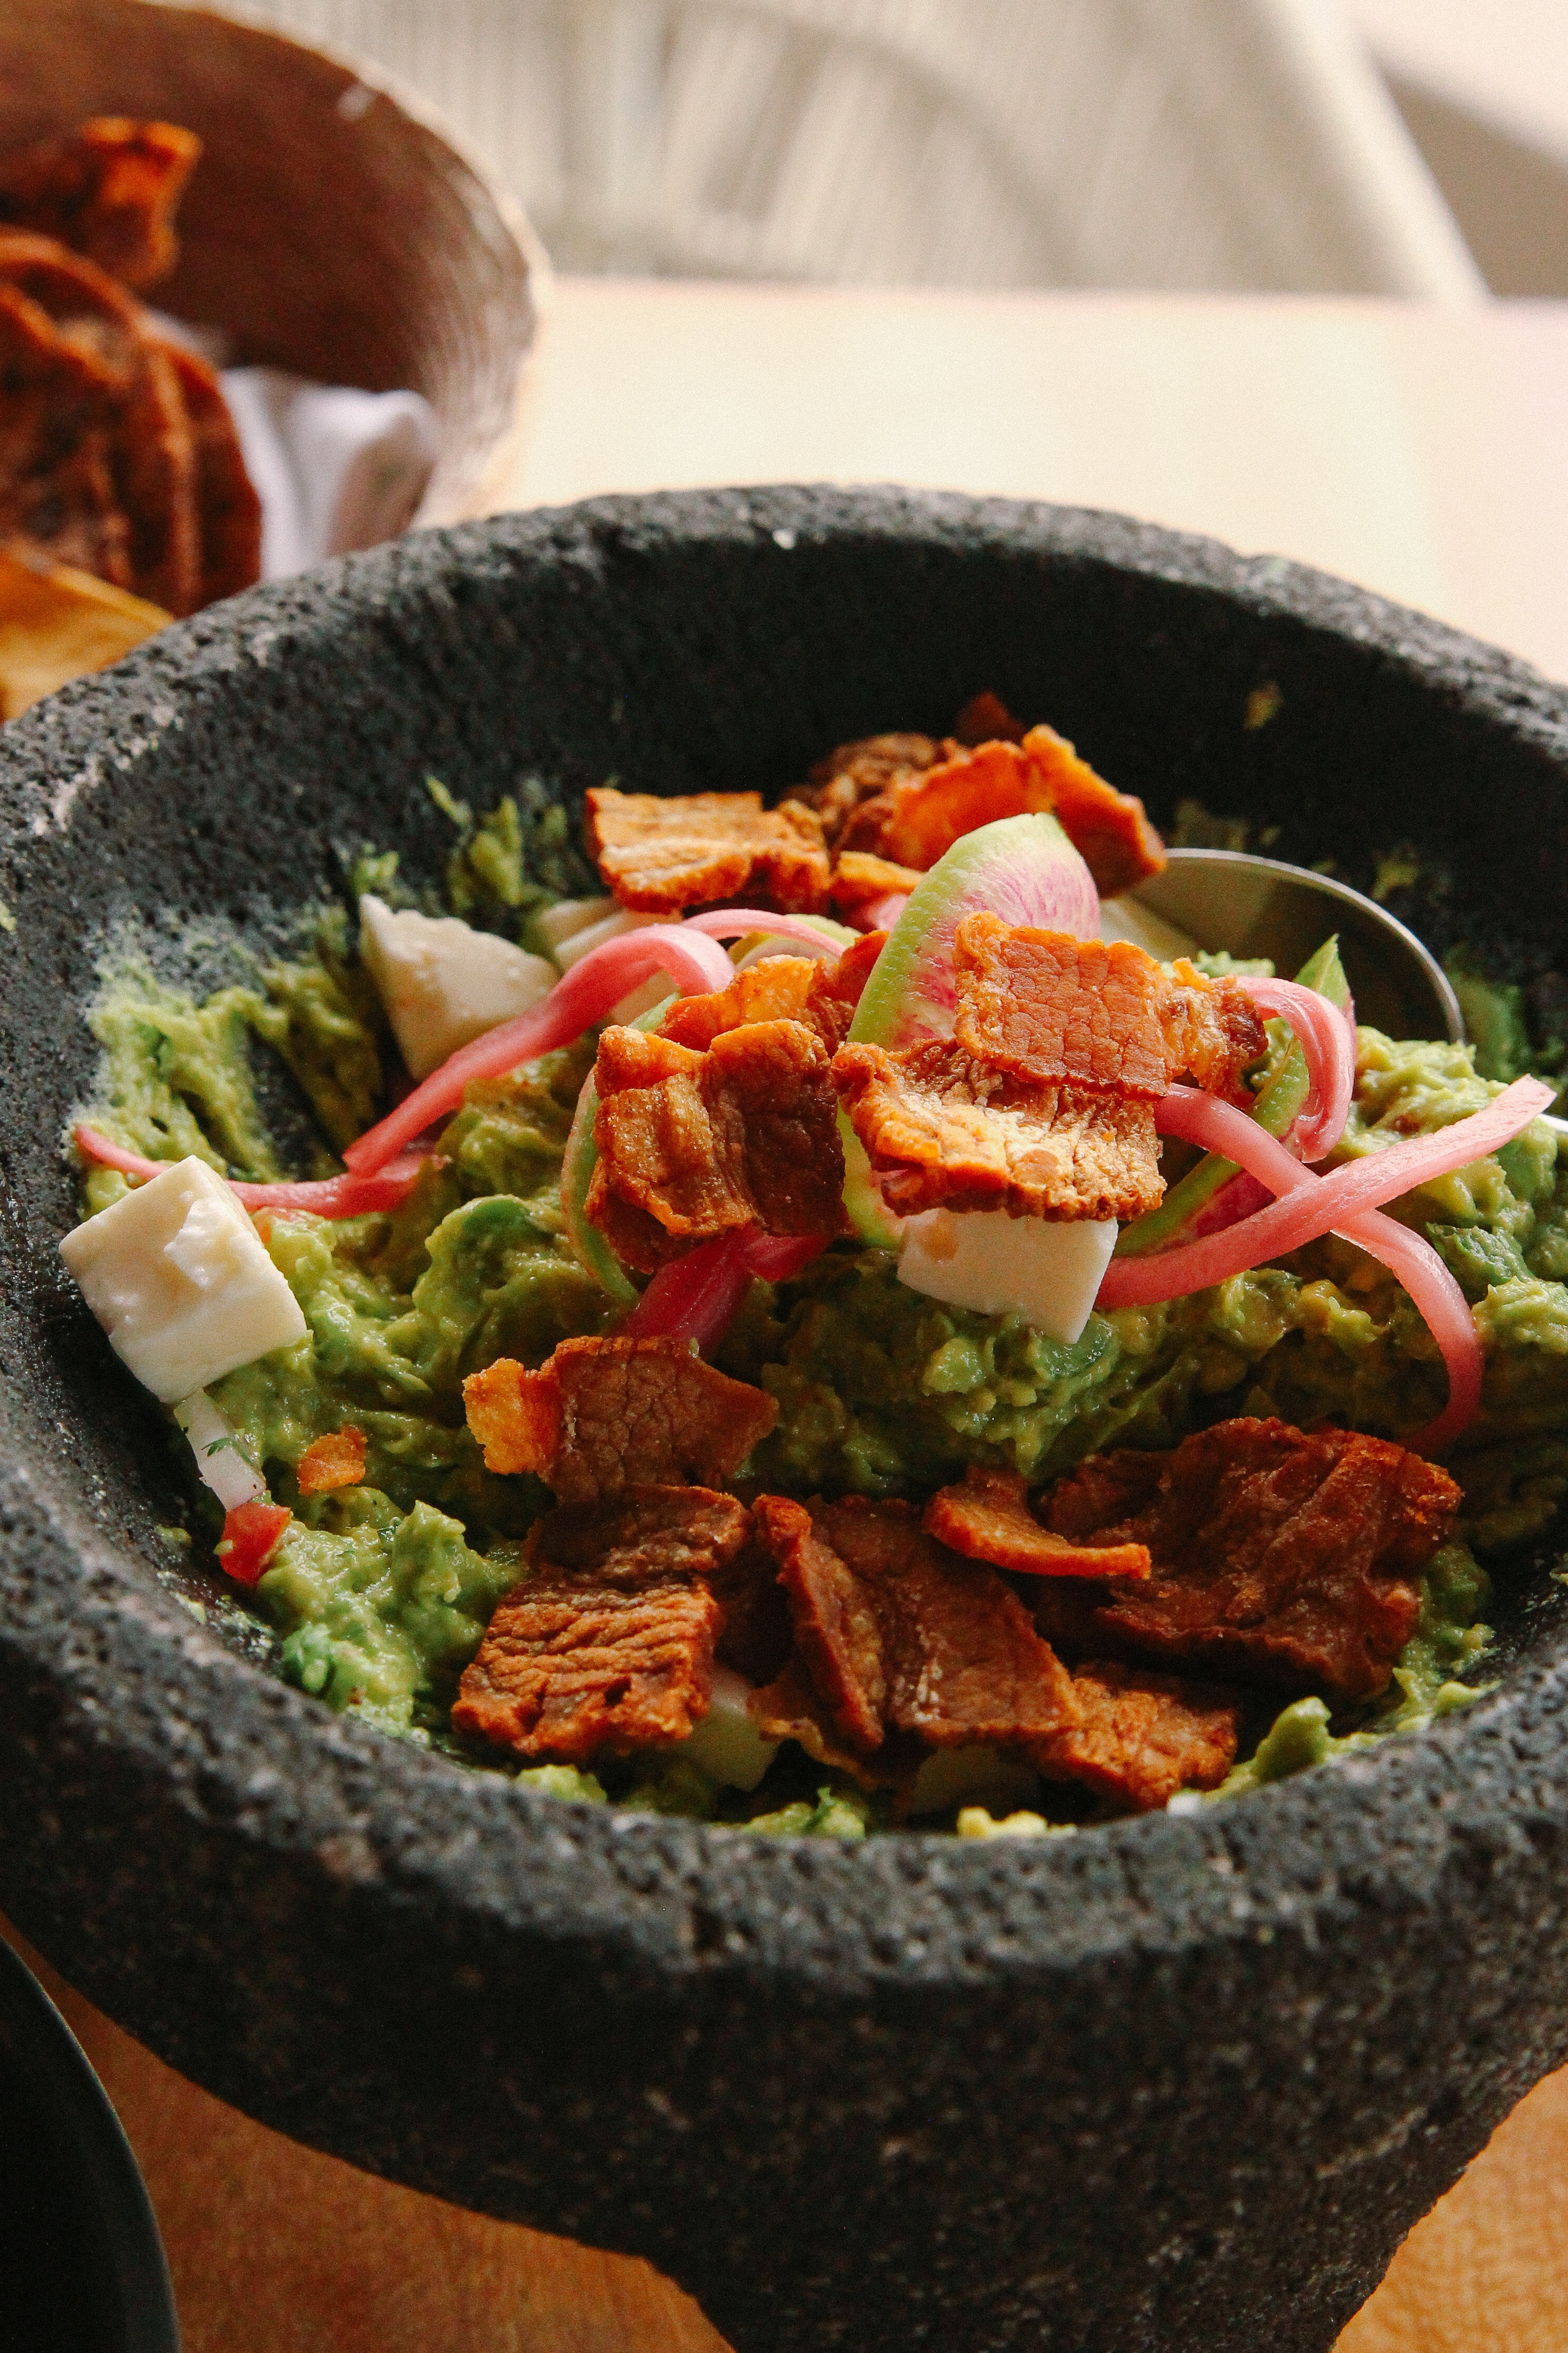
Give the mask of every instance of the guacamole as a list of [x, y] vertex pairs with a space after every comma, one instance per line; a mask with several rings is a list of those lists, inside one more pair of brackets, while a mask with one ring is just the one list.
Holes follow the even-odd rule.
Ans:
[[[400, 1208], [332, 1222], [297, 1212], [258, 1212], [258, 1229], [305, 1316], [306, 1337], [226, 1376], [211, 1391], [241, 1451], [294, 1516], [254, 1591], [289, 1680], [391, 1734], [437, 1743], [491, 1769], [510, 1769], [458, 1741], [447, 1721], [457, 1680], [519, 1572], [521, 1538], [551, 1498], [535, 1480], [489, 1473], [463, 1416], [462, 1379], [502, 1356], [540, 1366], [561, 1340], [608, 1329], [616, 1311], [569, 1245], [560, 1200], [563, 1155], [595, 1046], [591, 1037], [469, 1090]], [[944, 1307], [900, 1284], [891, 1252], [840, 1242], [785, 1282], [754, 1282], [715, 1360], [777, 1400], [779, 1419], [747, 1467], [757, 1482], [790, 1495], [923, 1496], [975, 1463], [1005, 1466], [1035, 1484], [1110, 1446], [1160, 1449], [1231, 1415], [1275, 1415], [1304, 1428], [1326, 1417], [1395, 1437], [1439, 1409], [1446, 1382], [1435, 1343], [1404, 1290], [1381, 1266], [1333, 1239], [1170, 1304], [1094, 1315], [1070, 1346], [1005, 1315]], [[1482, 1409], [1452, 1461], [1467, 1514], [1425, 1578], [1420, 1622], [1384, 1701], [1334, 1719], [1318, 1699], [1287, 1707], [1215, 1796], [1229, 1796], [1461, 1705], [1487, 1643], [1485, 1558], [1542, 1533], [1568, 1487], [1568, 1170], [1539, 1122], [1502, 1153], [1403, 1199], [1393, 1213], [1431, 1237], [1473, 1303], [1487, 1357]], [[92, 1123], [116, 1142], [156, 1160], [196, 1155], [237, 1177], [325, 1173], [384, 1104], [392, 1050], [383, 1018], [336, 908], [320, 916], [305, 952], [195, 999], [126, 953], [110, 968], [89, 1018], [103, 1052]], [[858, 1838], [883, 1824], [882, 1803], [800, 1759], [773, 1770], [752, 1796], [723, 1788], [677, 1751], [595, 1767], [530, 1767], [518, 1778], [552, 1794], [731, 1822], [761, 1831]], [[1354, 1105], [1337, 1157], [1465, 1117], [1494, 1092], [1467, 1048], [1395, 1041], [1363, 1029]], [[575, 877], [555, 814], [506, 804], [480, 825], [446, 796], [458, 835], [447, 881], [459, 911], [510, 910], [514, 937]], [[352, 1424], [365, 1440], [363, 1484], [302, 1494], [297, 1467], [312, 1442]], [[963, 1803], [963, 1773], [942, 1781], [942, 1817], [973, 1836], [1047, 1827], [1044, 1814]], [[977, 1752], [973, 1782], [994, 1801], [1019, 1769]], [[95, 1167], [83, 1185], [89, 1211], [113, 1200], [127, 1180]], [[395, 860], [377, 859], [370, 880], [395, 892]]]

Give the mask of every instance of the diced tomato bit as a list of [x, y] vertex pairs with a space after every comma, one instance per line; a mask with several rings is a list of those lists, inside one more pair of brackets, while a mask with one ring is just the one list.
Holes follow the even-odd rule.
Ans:
[[230, 1510], [226, 1516], [224, 1535], [216, 1549], [225, 1572], [240, 1583], [250, 1587], [257, 1583], [293, 1515], [288, 1508], [255, 1499]]

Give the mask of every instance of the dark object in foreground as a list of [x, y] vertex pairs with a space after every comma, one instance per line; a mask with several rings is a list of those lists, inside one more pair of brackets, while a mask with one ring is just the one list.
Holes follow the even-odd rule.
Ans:
[[[216, 899], [268, 955], [273, 902], [327, 887], [342, 844], [397, 847], [415, 887], [436, 877], [451, 842], [423, 778], [457, 778], [480, 807], [537, 775], [568, 805], [611, 773], [647, 790], [788, 784], [827, 741], [851, 742], [904, 714], [935, 731], [982, 682], [1059, 723], [1162, 822], [1181, 792], [1280, 828], [1279, 854], [1361, 874], [1395, 839], [1452, 860], [1457, 920], [1552, 961], [1568, 861], [1568, 694], [1501, 655], [1323, 577], [1106, 517], [921, 494], [754, 491], [616, 501], [423, 535], [216, 609], [0, 735], [0, 889], [19, 926], [0, 1011], [8, 1207], [0, 1243], [0, 1904], [86, 1993], [184, 2073], [282, 2131], [452, 2200], [647, 2258], [683, 2281], [737, 2352], [932, 2353], [1326, 2353], [1407, 2232], [1568, 2044], [1568, 1664], [1552, 1541], [1500, 1578], [1495, 1693], [1429, 1731], [1232, 1803], [1047, 1840], [777, 1841], [557, 1803], [329, 1714], [226, 1635], [200, 1568], [164, 1545], [163, 1427], [59, 1278], [52, 1243], [75, 1213], [58, 1137], [98, 1052], [74, 1011], [96, 987], [94, 944], [129, 911], [206, 924]], [[1248, 730], [1247, 696], [1268, 681], [1276, 715]]]
[[17, 1953], [0, 1936], [0, 2341], [9, 2353], [178, 2353], [179, 2337], [170, 2282], [156, 2222], [134, 2158], [101, 2084], [65, 2020]]

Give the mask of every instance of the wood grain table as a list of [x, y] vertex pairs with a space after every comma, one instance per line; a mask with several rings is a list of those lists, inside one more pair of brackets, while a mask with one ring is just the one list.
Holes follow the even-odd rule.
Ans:
[[[1502, 643], [1568, 680], [1568, 305], [1518, 305], [1450, 313], [1374, 302], [1067, 295], [1003, 296], [560, 280], [525, 396], [521, 460], [500, 503], [538, 505], [607, 491], [774, 480], [886, 480], [1106, 505], [1324, 565]], [[75, 1995], [56, 1986], [136, 2146], [165, 2235], [189, 2353], [724, 2353], [694, 2305], [646, 2266], [466, 2214], [283, 2141], [174, 2075]], [[1340, 2353], [1561, 2353], [1568, 2344], [1568, 2072], [1539, 2085], [1396, 2257], [1388, 2277], [1341, 2340]]]

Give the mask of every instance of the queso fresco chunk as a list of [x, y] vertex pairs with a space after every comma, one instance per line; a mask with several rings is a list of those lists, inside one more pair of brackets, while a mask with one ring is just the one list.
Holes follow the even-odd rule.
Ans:
[[306, 1336], [303, 1313], [230, 1187], [199, 1158], [192, 1155], [86, 1221], [61, 1240], [61, 1255], [122, 1362], [163, 1403], [174, 1404], [253, 1359]]

